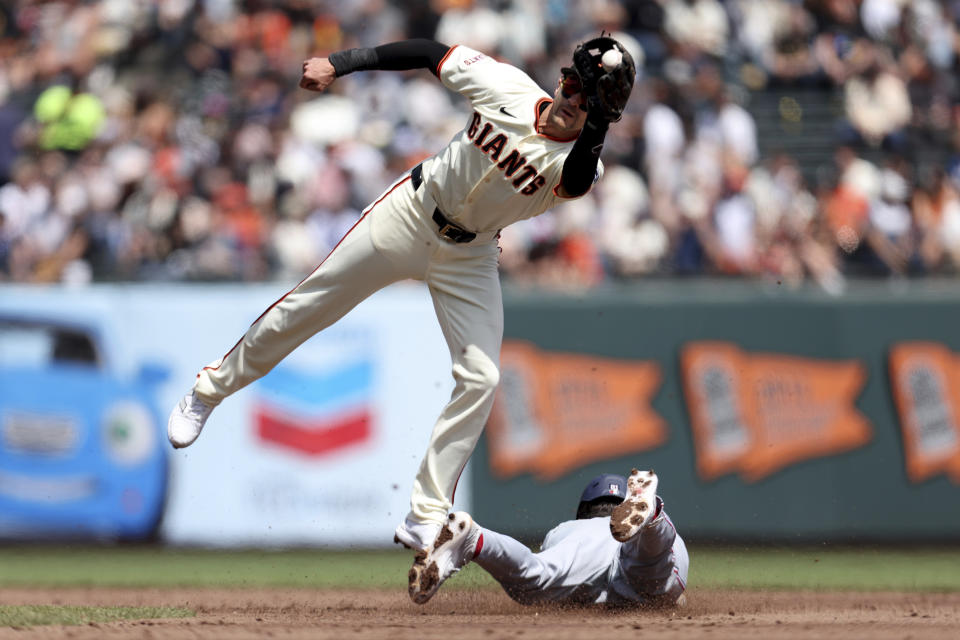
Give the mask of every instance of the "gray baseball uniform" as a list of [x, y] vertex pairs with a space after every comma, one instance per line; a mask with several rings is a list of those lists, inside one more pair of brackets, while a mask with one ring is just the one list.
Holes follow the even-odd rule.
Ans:
[[[211, 407], [270, 371], [277, 363], [308, 338], [335, 322], [370, 294], [403, 278], [426, 281], [451, 355], [456, 389], [434, 426], [429, 446], [415, 479], [411, 499], [411, 519], [425, 523], [441, 523], [452, 504], [456, 483], [486, 423], [499, 377], [499, 357], [503, 327], [497, 239], [499, 230], [513, 222], [540, 214], [564, 199], [557, 193], [565, 161], [576, 139], [555, 139], [538, 132], [539, 111], [552, 103], [551, 97], [521, 71], [464, 46], [451, 47], [434, 71], [444, 85], [469, 99], [473, 111], [465, 128], [440, 152], [397, 181], [376, 200], [318, 268], [262, 314], [227, 354], [200, 371], [194, 387], [195, 396]], [[594, 180], [600, 177], [602, 166], [597, 165]]]
[[481, 552], [472, 560], [493, 576], [514, 600], [524, 604], [551, 602], [562, 603], [623, 605], [641, 603], [675, 603], [686, 588], [689, 565], [689, 558], [685, 544], [665, 512], [661, 511], [653, 521], [627, 542], [618, 542], [611, 536], [609, 516], [561, 522], [545, 536], [540, 553], [533, 553], [525, 545], [507, 536], [482, 527], [483, 540]]

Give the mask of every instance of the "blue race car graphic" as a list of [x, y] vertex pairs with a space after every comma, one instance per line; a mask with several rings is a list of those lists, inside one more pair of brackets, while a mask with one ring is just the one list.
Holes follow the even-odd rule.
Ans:
[[154, 398], [156, 387], [167, 375], [161, 368], [147, 364], [133, 380], [120, 379], [107, 370], [97, 331], [91, 327], [57, 320], [0, 316], [0, 539], [149, 539], [157, 533], [167, 493], [167, 457], [161, 416]]

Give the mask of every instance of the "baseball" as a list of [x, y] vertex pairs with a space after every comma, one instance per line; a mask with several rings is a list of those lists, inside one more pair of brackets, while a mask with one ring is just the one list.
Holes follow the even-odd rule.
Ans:
[[601, 61], [603, 69], [608, 72], [618, 67], [622, 61], [622, 55], [617, 49], [608, 49], [602, 56]]

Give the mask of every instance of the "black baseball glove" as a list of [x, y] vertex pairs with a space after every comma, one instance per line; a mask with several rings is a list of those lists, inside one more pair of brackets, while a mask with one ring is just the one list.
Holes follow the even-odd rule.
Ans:
[[[616, 121], [620, 119], [633, 87], [636, 74], [635, 64], [631, 55], [622, 45], [613, 38], [602, 36], [578, 45], [573, 54], [574, 70], [579, 75], [585, 100], [585, 109], [588, 113], [595, 114], [608, 121]], [[622, 57], [620, 64], [609, 70], [605, 69], [602, 62], [603, 54], [610, 50], [616, 50]]]

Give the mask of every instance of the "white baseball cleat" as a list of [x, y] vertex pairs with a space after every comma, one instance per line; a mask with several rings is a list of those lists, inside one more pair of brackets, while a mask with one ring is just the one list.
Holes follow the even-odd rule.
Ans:
[[441, 529], [430, 549], [417, 553], [412, 567], [408, 575], [410, 597], [416, 604], [424, 604], [435, 594], [443, 582], [471, 561], [479, 551], [482, 538], [481, 529], [466, 512], [449, 513], [448, 521]]
[[416, 551], [427, 551], [435, 540], [441, 528], [441, 524], [433, 522], [424, 523], [416, 521], [407, 516], [403, 522], [395, 528], [394, 542], [402, 545], [409, 549]]
[[642, 528], [653, 520], [656, 510], [656, 491], [659, 480], [653, 470], [645, 471], [640, 471], [633, 469], [627, 480], [627, 497], [623, 502], [615, 507], [611, 515], [610, 526], [612, 537], [621, 542], [625, 542], [638, 533]]
[[192, 390], [189, 394], [185, 395], [171, 413], [168, 422], [168, 439], [174, 448], [181, 448], [186, 447], [193, 443], [200, 434], [208, 417], [214, 408], [200, 400]]

